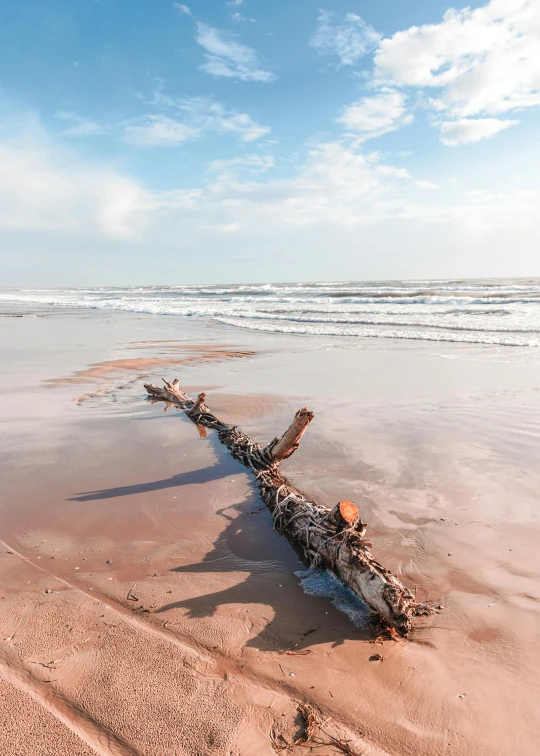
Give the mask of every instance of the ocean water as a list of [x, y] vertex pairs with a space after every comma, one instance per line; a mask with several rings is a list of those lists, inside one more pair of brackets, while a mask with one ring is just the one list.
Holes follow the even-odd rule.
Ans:
[[529, 279], [419, 280], [415, 281], [254, 284], [191, 286], [166, 286], [109, 288], [13, 289], [0, 291], [0, 312], [31, 312], [51, 308], [80, 308], [205, 318], [243, 329], [308, 336], [314, 334], [334, 337], [412, 339], [536, 348], [540, 346], [540, 278]]
[[366, 627], [374, 615], [371, 609], [349, 588], [344, 584], [332, 573], [326, 570], [310, 568], [304, 571], [299, 571], [294, 574], [300, 579], [300, 583], [305, 593], [309, 595], [329, 598], [336, 608], [346, 614], [356, 627]]

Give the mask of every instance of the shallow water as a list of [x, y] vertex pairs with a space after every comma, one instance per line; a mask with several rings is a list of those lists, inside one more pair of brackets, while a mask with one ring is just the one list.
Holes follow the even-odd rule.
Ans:
[[346, 586], [331, 573], [323, 569], [311, 569], [303, 571], [299, 571], [294, 574], [300, 579], [300, 583], [304, 591], [309, 595], [329, 598], [338, 610], [344, 612], [357, 627], [366, 627], [369, 621], [374, 615], [364, 603]]

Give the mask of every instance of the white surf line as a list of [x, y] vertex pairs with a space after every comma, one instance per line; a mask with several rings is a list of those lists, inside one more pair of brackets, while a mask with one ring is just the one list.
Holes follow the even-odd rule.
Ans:
[[[203, 654], [196, 648], [170, 634], [150, 623], [144, 622], [135, 616], [126, 608], [105, 596], [98, 589], [99, 595], [92, 595], [81, 588], [54, 574], [37, 564], [9, 545], [1, 538], [0, 543], [9, 551], [36, 569], [42, 572], [51, 578], [58, 581], [71, 590], [77, 591], [89, 599], [100, 605], [104, 605], [121, 616], [124, 621], [138, 629], [151, 634], [168, 643], [176, 646], [196, 658], [215, 665], [215, 660], [210, 656]], [[209, 678], [222, 679], [219, 675], [204, 674], [197, 671], [197, 673]]]
[[143, 756], [140, 752], [116, 735], [105, 726], [99, 723], [88, 714], [66, 698], [61, 691], [35, 676], [23, 663], [16, 654], [3, 644], [0, 644], [0, 674], [10, 683], [27, 694], [70, 729], [75, 734], [101, 756]]

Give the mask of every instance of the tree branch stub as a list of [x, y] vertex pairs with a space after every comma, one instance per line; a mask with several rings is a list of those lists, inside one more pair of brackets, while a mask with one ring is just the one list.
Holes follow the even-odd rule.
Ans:
[[297, 412], [293, 421], [289, 427], [281, 437], [272, 441], [267, 448], [274, 460], [278, 462], [291, 456], [299, 446], [299, 442], [304, 433], [314, 417], [314, 413], [305, 408]]

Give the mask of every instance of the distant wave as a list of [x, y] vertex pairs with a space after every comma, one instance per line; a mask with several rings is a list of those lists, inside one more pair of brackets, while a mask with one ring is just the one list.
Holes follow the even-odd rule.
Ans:
[[[505, 333], [536, 333], [540, 336], [540, 323], [535, 327], [528, 328], [506, 327], [500, 327], [489, 324], [484, 327], [478, 326], [472, 327], [467, 325], [430, 322], [419, 316], [417, 320], [404, 320], [389, 318], [383, 319], [371, 318], [357, 319], [353, 318], [319, 317], [311, 317], [288, 315], [263, 314], [259, 313], [255, 316], [251, 313], [236, 314], [235, 318], [246, 319], [254, 323], [258, 320], [266, 320], [325, 325], [367, 325], [417, 327], [421, 326], [444, 330], [450, 330]], [[211, 315], [220, 320], [225, 313], [216, 312]]]
[[494, 334], [477, 332], [444, 333], [433, 330], [414, 330], [406, 331], [400, 330], [353, 329], [324, 327], [322, 324], [318, 327], [285, 326], [276, 324], [270, 325], [265, 325], [253, 321], [245, 322], [235, 319], [219, 317], [219, 321], [226, 324], [254, 330], [288, 334], [328, 336], [352, 336], [368, 338], [381, 338], [457, 342], [494, 345], [525, 347], [540, 347], [540, 338], [533, 339], [510, 336], [498, 336]]
[[258, 331], [316, 336], [406, 339], [474, 343], [490, 345], [539, 347], [540, 343], [540, 279], [502, 279], [492, 280], [333, 282], [305, 282], [209, 285], [143, 286], [133, 287], [37, 288], [0, 290], [1, 311], [48, 312], [50, 308], [63, 308], [129, 312], [161, 316], [178, 316], [213, 319], [231, 326]]

